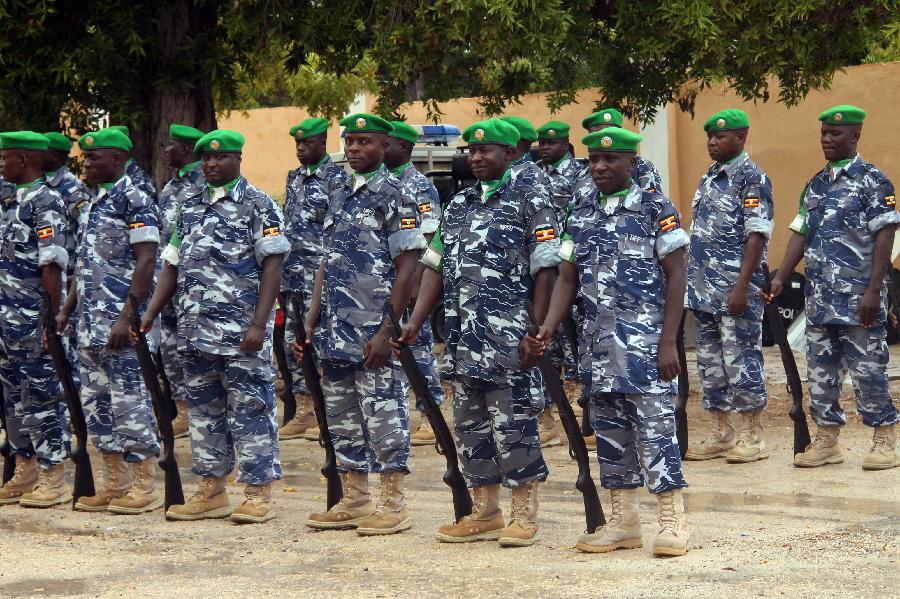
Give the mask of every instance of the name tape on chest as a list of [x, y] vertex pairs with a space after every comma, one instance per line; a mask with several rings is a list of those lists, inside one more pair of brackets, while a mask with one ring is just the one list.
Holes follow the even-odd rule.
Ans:
[[270, 226], [272, 227], [267, 227], [263, 229], [263, 237], [272, 237], [280, 235], [280, 228], [277, 226]]
[[888, 195], [887, 197], [886, 195], [884, 200], [886, 205], [892, 207], [896, 204], [894, 195]]
[[424, 214], [431, 213], [432, 211], [432, 207], [429, 201], [424, 203], [422, 203], [418, 204], [418, 209], [419, 213]]
[[400, 225], [401, 230], [413, 229], [417, 227], [416, 218], [401, 218]]
[[759, 197], [746, 197], [743, 202], [743, 206], [746, 210], [746, 208], [757, 208], [759, 205]]
[[659, 224], [661, 232], [667, 232], [676, 229], [678, 226], [677, 218], [674, 214], [663, 218], [659, 220]]
[[544, 242], [556, 239], [556, 235], [555, 230], [552, 226], [546, 225], [537, 228], [534, 232], [536, 242]]
[[37, 228], [36, 233], [39, 240], [43, 240], [50, 239], [54, 237], [54, 232], [52, 226], [46, 226]]

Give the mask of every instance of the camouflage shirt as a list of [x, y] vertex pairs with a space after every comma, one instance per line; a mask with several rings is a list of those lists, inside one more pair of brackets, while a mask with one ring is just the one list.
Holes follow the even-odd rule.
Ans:
[[[760, 233], [765, 239], [762, 261], [766, 260], [766, 246], [771, 235], [774, 213], [771, 180], [749, 157], [748, 153], [743, 153], [727, 164], [713, 164], [701, 179], [692, 203], [692, 216], [688, 270], [687, 304], [690, 309], [721, 315], [728, 314], [728, 298], [739, 276], [747, 238], [753, 233]], [[759, 292], [763, 283], [762, 268], [758, 267], [751, 279], [748, 289], [748, 309], [755, 317], [762, 318], [763, 305]]]
[[[247, 182], [242, 176], [224, 187], [212, 188], [208, 187], [184, 199], [177, 221], [178, 249], [171, 243], [164, 253], [164, 259], [178, 268], [177, 294], [175, 298], [179, 352], [199, 351], [217, 355], [241, 355], [240, 345], [253, 320], [258, 302], [263, 260], [269, 256], [289, 253], [290, 245], [283, 233], [283, 215], [273, 199]], [[255, 355], [266, 361], [271, 361], [273, 320], [270, 316], [265, 322], [266, 337], [262, 349]]]
[[324, 258], [325, 272], [320, 323], [324, 359], [358, 364], [363, 362], [363, 349], [383, 323], [385, 301], [389, 298], [395, 276], [394, 258], [406, 251], [423, 249], [426, 244], [422, 233], [416, 200], [385, 167], [381, 167], [369, 176], [355, 175], [347, 182], [333, 190], [324, 222]]
[[[824, 168], [809, 181], [801, 198], [799, 214], [790, 225], [792, 231], [806, 236], [805, 254], [806, 272], [806, 315], [809, 323], [859, 325], [859, 302], [868, 287], [872, 272], [875, 236], [884, 226], [900, 224], [900, 215], [896, 210], [893, 184], [875, 165], [866, 162], [858, 155], [844, 165]], [[881, 285], [882, 309], [875, 322], [884, 323], [886, 318], [887, 286]]]
[[456, 374], [499, 383], [510, 383], [529, 379], [529, 372], [521, 370], [518, 349], [529, 322], [524, 302], [532, 297], [535, 274], [543, 268], [555, 268], [559, 261], [559, 229], [553, 205], [547, 195], [513, 175], [511, 168], [498, 182], [479, 184], [460, 191], [447, 205], [440, 229], [422, 259], [424, 264], [442, 273], [447, 335], [444, 354], [449, 357], [451, 369]]
[[290, 171], [287, 178], [284, 212], [286, 224], [286, 235], [291, 244], [291, 252], [285, 261], [282, 288], [289, 291], [298, 292], [305, 288], [304, 279], [314, 275], [315, 270], [319, 267], [323, 253], [323, 224], [327, 210], [329, 198], [334, 189], [343, 187], [348, 178], [347, 173], [332, 160], [330, 156], [326, 156], [322, 162], [311, 172], [307, 166]]
[[666, 281], [660, 261], [672, 252], [689, 244], [688, 235], [680, 228], [679, 215], [671, 202], [660, 193], [643, 190], [634, 183], [628, 191], [602, 198], [596, 186], [593, 194], [580, 196], [570, 215], [559, 254], [577, 267], [579, 276], [578, 295], [584, 314], [584, 325], [579, 338], [579, 367], [581, 379], [587, 393], [666, 394], [674, 393], [674, 383], [660, 381], [658, 372], [657, 359], [665, 307]]
[[407, 192], [414, 197], [417, 203], [421, 224], [421, 229], [424, 234], [436, 233], [441, 219], [441, 207], [438, 192], [430, 180], [417, 170], [411, 162], [392, 170], [392, 172], [406, 188]]
[[585, 168], [568, 153], [561, 160], [554, 164], [549, 164], [539, 161], [538, 165], [547, 175], [559, 223], [564, 223], [572, 201], [577, 183]]
[[67, 228], [65, 207], [61, 196], [41, 181], [29, 186], [19, 188], [13, 196], [4, 200], [4, 208], [0, 217], [0, 297], [0, 338], [3, 344], [29, 346], [39, 353], [40, 311], [43, 307], [42, 266], [55, 263], [65, 272], [68, 261], [66, 246]]
[[199, 161], [187, 165], [179, 170], [177, 174], [165, 184], [159, 195], [159, 205], [161, 216], [161, 239], [167, 243], [170, 239], [175, 229], [176, 220], [181, 207], [186, 199], [202, 192], [208, 183], [202, 172]]
[[78, 228], [79, 216], [81, 209], [90, 197], [88, 191], [82, 182], [64, 166], [55, 172], [45, 174], [45, 181], [46, 185], [58, 192], [62, 197], [66, 208], [67, 216], [67, 229], [66, 242], [69, 255], [68, 269], [67, 273], [70, 277], [74, 273], [78, 240]]
[[154, 202], [157, 201], [157, 191], [153, 180], [147, 172], [138, 165], [136, 161], [132, 158], [127, 161], [125, 173], [132, 181], [136, 187], [151, 198]]
[[15, 195], [16, 191], [16, 185], [4, 180], [1, 176], [0, 179], [0, 209], [1, 211], [4, 207], [3, 201], [11, 198]]
[[98, 348], [106, 345], [111, 328], [121, 312], [127, 299], [135, 264], [133, 244], [159, 241], [159, 212], [154, 200], [138, 189], [125, 174], [114, 184], [99, 187], [97, 193], [81, 210], [79, 228], [79, 242], [75, 275], [78, 298], [77, 312], [78, 330], [78, 346], [82, 348]]

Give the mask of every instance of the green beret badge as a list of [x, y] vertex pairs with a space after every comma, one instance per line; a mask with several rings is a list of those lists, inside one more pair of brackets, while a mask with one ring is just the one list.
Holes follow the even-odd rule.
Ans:
[[485, 138], [485, 133], [483, 129], [477, 129], [474, 134], [476, 139], [476, 140], [481, 141]]
[[606, 136], [602, 138], [601, 143], [602, 147], [607, 148], [611, 147], [613, 142], [612, 143], [612, 139], [608, 136]]
[[89, 147], [93, 146], [95, 142], [93, 136], [88, 136], [85, 140], [85, 144]]
[[365, 118], [360, 117], [356, 119], [356, 126], [361, 129], [365, 127], [366, 127], [366, 122]]
[[840, 112], [836, 112], [833, 117], [835, 121], [840, 122], [843, 120], [843, 114]]
[[216, 151], [220, 148], [220, 142], [217, 140], [212, 140], [209, 144], [209, 146], [211, 150]]

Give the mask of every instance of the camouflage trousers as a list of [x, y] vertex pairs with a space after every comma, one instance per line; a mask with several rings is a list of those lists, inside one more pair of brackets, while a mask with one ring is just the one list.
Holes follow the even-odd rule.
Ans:
[[851, 376], [857, 401], [858, 412], [866, 426], [884, 426], [899, 423], [898, 410], [893, 404], [888, 382], [887, 365], [889, 357], [885, 325], [881, 324], [868, 329], [850, 325], [806, 325], [807, 344], [809, 408], [813, 420], [820, 426], [840, 426], [846, 424], [846, 415], [838, 402], [845, 364]]
[[650, 492], [657, 493], [688, 487], [681, 470], [680, 450], [675, 434], [674, 408], [671, 395], [635, 395], [615, 393], [603, 393], [592, 396], [590, 402], [593, 427], [597, 438], [597, 451], [601, 473], [601, 485], [605, 488], [638, 488], [646, 483]]
[[397, 471], [408, 473], [408, 461], [410, 442], [408, 404], [408, 386], [398, 364], [392, 360], [386, 367], [376, 370], [363, 368], [362, 364], [356, 364], [322, 359], [322, 387], [325, 398], [327, 424], [335, 449], [338, 468], [343, 471], [372, 472], [376, 473]]
[[47, 467], [62, 463], [71, 451], [67, 409], [62, 396], [61, 386], [56, 376], [51, 357], [35, 342], [34, 347], [26, 349], [6, 347], [0, 353], [0, 380], [3, 386], [5, 414], [8, 428], [6, 432], [14, 453], [29, 459], [36, 456], [41, 467]]
[[181, 357], [177, 347], [177, 321], [173, 313], [169, 319], [165, 314], [160, 319], [160, 335], [159, 348], [166, 377], [168, 378], [173, 400], [181, 402], [185, 400], [184, 383], [184, 371]]
[[231, 473], [237, 460], [238, 470], [237, 482], [260, 485], [282, 478], [273, 373], [271, 360], [265, 360], [255, 355], [222, 356], [194, 351], [183, 354], [186, 405], [188, 412], [193, 464], [192, 473], [208, 477], [222, 477]]
[[761, 345], [762, 341], [762, 315], [751, 307], [742, 316], [716, 315], [701, 311], [694, 311], [697, 327], [697, 338], [696, 353], [699, 373], [703, 388], [703, 408], [707, 410], [749, 412], [764, 410], [767, 404], [767, 397]]
[[120, 351], [80, 348], [79, 353], [82, 379], [81, 396], [88, 430], [95, 446], [104, 453], [123, 453], [126, 461], [134, 463], [159, 455], [160, 449], [157, 434], [157, 427], [149, 396], [145, 388], [136, 354], [133, 348], [129, 347]]
[[548, 469], [541, 452], [537, 418], [543, 408], [543, 398], [533, 392], [533, 378], [529, 376], [518, 377], [515, 382], [503, 384], [456, 375], [452, 382], [452, 403], [459, 456], [463, 472], [470, 488], [501, 483], [506, 487], [515, 488], [536, 480], [543, 481], [548, 477]]
[[[429, 389], [437, 404], [441, 405], [444, 400], [444, 395], [440, 380], [440, 371], [434, 349], [433, 335], [430, 320], [426, 320], [421, 329], [415, 344], [411, 348], [417, 364], [427, 381]], [[419, 412], [424, 412], [424, 406], [417, 396], [415, 406]]]

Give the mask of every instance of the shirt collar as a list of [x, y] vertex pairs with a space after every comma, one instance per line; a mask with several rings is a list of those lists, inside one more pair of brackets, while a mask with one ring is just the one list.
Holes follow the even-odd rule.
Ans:
[[244, 186], [239, 184], [244, 180], [240, 174], [238, 177], [219, 187], [215, 187], [208, 183], [207, 186], [207, 196], [211, 205], [225, 197], [230, 197], [237, 202], [240, 202], [243, 194]]
[[382, 164], [376, 169], [366, 173], [354, 173], [350, 181], [352, 192], [356, 191], [364, 186], [376, 193], [380, 190], [381, 184], [388, 173], [388, 169]]
[[548, 165], [549, 169], [554, 171], [560, 172], [567, 167], [569, 162], [571, 159], [571, 155], [567, 152], [564, 156], [557, 161]]
[[[858, 152], [853, 158], [846, 161], [829, 162], [823, 171], [828, 179], [836, 179], [841, 173], [845, 172], [851, 177], [862, 161], [860, 154]], [[834, 176], [832, 178], [832, 171]]]
[[310, 176], [314, 174], [318, 173], [319, 169], [328, 161], [330, 157], [328, 153], [325, 153], [321, 160], [313, 164], [309, 165], [303, 165], [301, 172], [306, 176]]
[[42, 181], [43, 176], [41, 176], [32, 181], [21, 184], [16, 185], [17, 189], [28, 189], [34, 186]]
[[504, 184], [508, 182], [511, 176], [511, 169], [507, 169], [500, 179], [492, 181], [480, 181], [479, 186], [481, 198], [483, 202], [487, 202]]
[[200, 160], [189, 163], [178, 170], [178, 176], [183, 177], [189, 172], [196, 169], [200, 164]]
[[530, 152], [526, 152], [524, 155], [512, 162], [511, 166], [516, 166], [533, 162], [531, 157]]
[[713, 168], [716, 174], [724, 172], [728, 178], [730, 180], [736, 171], [741, 168], [749, 157], [748, 152], [744, 151], [737, 156], [723, 164], [721, 163], [716, 163]]
[[397, 167], [390, 169], [391, 172], [395, 177], [400, 178], [405, 173], [408, 168], [412, 166], [412, 162], [410, 161]]
[[59, 182], [68, 170], [65, 165], [54, 171], [46, 171], [44, 175], [46, 179], [51, 185], [55, 185]]

